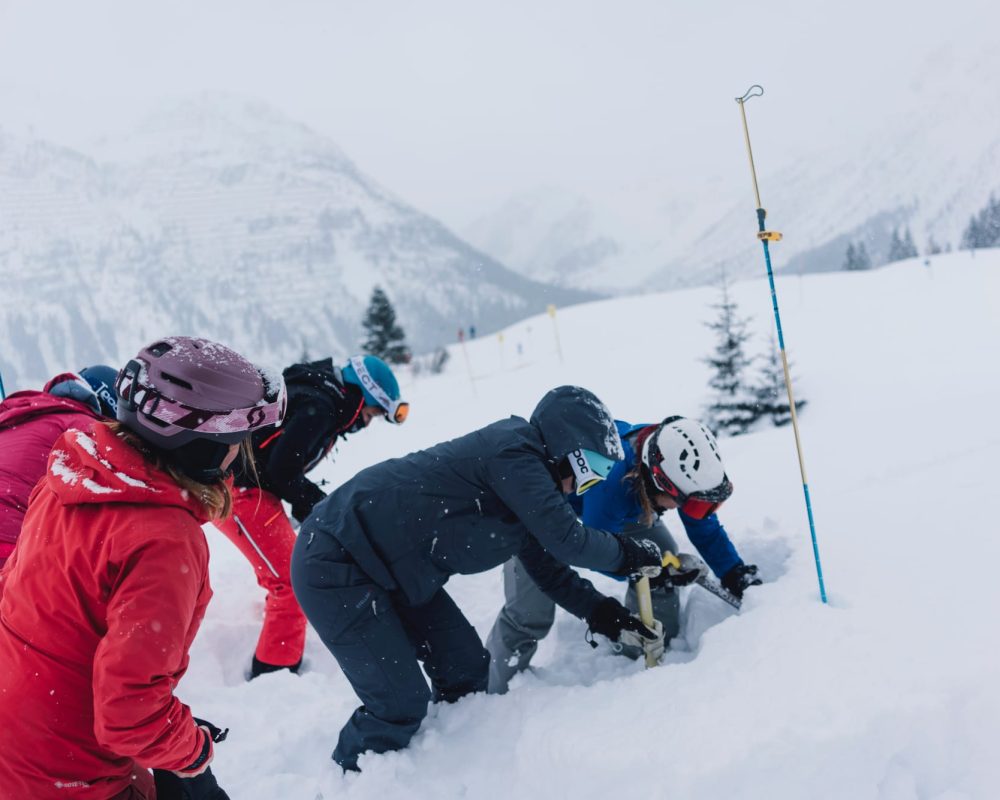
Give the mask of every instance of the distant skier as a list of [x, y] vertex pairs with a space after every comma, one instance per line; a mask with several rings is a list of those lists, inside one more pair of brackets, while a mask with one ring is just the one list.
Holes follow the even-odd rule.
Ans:
[[102, 417], [115, 418], [114, 382], [117, 372], [109, 366], [96, 365], [82, 369], [79, 374], [63, 373], [52, 378], [41, 391], [27, 390], [14, 393], [0, 404], [0, 567], [4, 564], [13, 550], [19, 534], [31, 491], [44, 473], [50, 450], [55, 442], [69, 427], [87, 431]]
[[623, 538], [580, 524], [562, 493], [587, 490], [601, 481], [624, 453], [610, 413], [595, 396], [583, 388], [564, 386], [547, 393], [528, 421], [514, 416], [435, 447], [365, 469], [322, 501], [303, 526], [292, 558], [292, 582], [301, 606], [363, 703], [343, 728], [332, 758], [346, 770], [357, 769], [358, 756], [367, 751], [379, 753], [405, 747], [422, 722], [431, 696], [418, 663], [431, 679], [434, 701], [450, 701], [487, 688], [489, 656], [474, 629], [443, 588], [450, 575], [482, 572], [518, 554], [530, 574], [555, 601], [589, 622], [591, 630], [615, 639], [662, 650], [662, 636], [646, 628], [615, 599], [602, 596], [566, 563], [627, 575], [644, 570], [658, 574], [662, 554], [653, 542]]
[[256, 431], [252, 438], [256, 468], [237, 472], [233, 516], [214, 524], [236, 545], [253, 566], [259, 585], [267, 591], [264, 622], [251, 664], [250, 678], [286, 668], [294, 672], [299, 669], [304, 649], [307, 622], [292, 592], [290, 581], [290, 560], [296, 534], [282, 507], [282, 499], [290, 504], [293, 517], [301, 523], [327, 494], [305, 475], [327, 455], [339, 438], [360, 431], [379, 416], [399, 425], [407, 418], [409, 405], [401, 400], [397, 380], [388, 364], [373, 356], [354, 356], [341, 368], [335, 367], [330, 359], [292, 365], [283, 371], [288, 393], [288, 410], [281, 428]]
[[[715, 513], [732, 492], [713, 434], [697, 420], [674, 416], [657, 425], [615, 422], [624, 445], [625, 458], [616, 464], [605, 481], [582, 497], [570, 499], [584, 525], [615, 532], [624, 538], [651, 538], [664, 551], [677, 552], [677, 545], [660, 518], [665, 511], [677, 509], [690, 541], [728, 590], [740, 598], [747, 587], [760, 584], [757, 566], [744, 564]], [[487, 646], [491, 656], [490, 692], [504, 693], [512, 676], [527, 667], [539, 644], [554, 623], [555, 604], [539, 587], [520, 558], [515, 557], [504, 565], [504, 586], [506, 601], [488, 637]], [[665, 640], [673, 637], [679, 632], [679, 599], [674, 586], [665, 582], [665, 575], [651, 580], [654, 617], [662, 624]], [[626, 594], [626, 606], [633, 611], [638, 607], [633, 583]], [[682, 579], [693, 581], [699, 572], [688, 570]], [[626, 654], [639, 656], [637, 648], [625, 648]]]
[[227, 800], [208, 767], [221, 731], [198, 719], [172, 693], [188, 666], [188, 653], [210, 598], [208, 547], [201, 524], [229, 515], [232, 501], [225, 477], [253, 427], [279, 423], [286, 398], [280, 376], [266, 377], [255, 366], [225, 346], [201, 339], [171, 336], [144, 348], [117, 376], [118, 421], [95, 425], [90, 433], [71, 429], [54, 444], [44, 477], [32, 495], [17, 548], [0, 577], [0, 790], [2, 798], [86, 798], [90, 800]]

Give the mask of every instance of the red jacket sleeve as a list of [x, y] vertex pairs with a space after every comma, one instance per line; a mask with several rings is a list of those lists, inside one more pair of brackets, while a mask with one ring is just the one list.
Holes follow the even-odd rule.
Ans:
[[207, 579], [208, 549], [201, 529], [186, 513], [163, 511], [157, 523], [174, 523], [169, 531], [148, 528], [141, 543], [112, 561], [117, 562], [117, 574], [110, 575], [111, 589], [107, 610], [107, 632], [96, 649], [93, 674], [95, 734], [98, 741], [116, 754], [133, 757], [142, 767], [181, 770], [197, 760], [205, 739], [194, 722], [189, 708], [173, 696], [173, 690], [188, 666], [188, 652], [210, 596]]

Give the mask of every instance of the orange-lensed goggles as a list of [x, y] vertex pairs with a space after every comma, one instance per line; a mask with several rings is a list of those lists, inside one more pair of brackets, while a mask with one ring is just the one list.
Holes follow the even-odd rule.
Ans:
[[409, 402], [396, 401], [391, 412], [387, 412], [387, 418], [397, 424], [403, 423], [407, 418], [409, 410]]

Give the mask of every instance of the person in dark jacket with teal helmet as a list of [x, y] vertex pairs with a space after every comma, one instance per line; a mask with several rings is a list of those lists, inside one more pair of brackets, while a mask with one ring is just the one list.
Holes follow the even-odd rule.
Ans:
[[288, 395], [288, 409], [281, 427], [261, 429], [251, 437], [254, 465], [236, 472], [233, 512], [227, 519], [216, 521], [215, 526], [236, 546], [252, 566], [258, 583], [266, 592], [264, 620], [250, 664], [248, 678], [286, 669], [296, 673], [300, 668], [306, 640], [307, 622], [293, 594], [290, 581], [290, 559], [297, 535], [281, 503], [289, 504], [292, 518], [301, 523], [327, 493], [307, 476], [328, 454], [340, 439], [359, 432], [379, 417], [397, 425], [405, 420], [409, 405], [401, 399], [398, 381], [387, 363], [373, 355], [355, 355], [339, 369], [330, 358], [290, 365], [282, 372]]
[[[641, 572], [659, 573], [661, 554], [654, 542], [619, 539], [610, 533], [582, 525], [565, 500], [563, 492], [585, 489], [604, 478], [624, 451], [611, 414], [592, 393], [579, 387], [564, 386], [547, 393], [528, 420], [514, 416], [437, 446], [365, 469], [320, 503], [302, 527], [292, 560], [292, 584], [301, 607], [363, 702], [342, 730], [332, 758], [345, 769], [356, 769], [358, 757], [366, 751], [381, 752], [405, 747], [420, 725], [429, 699], [449, 701], [487, 688], [489, 657], [478, 635], [443, 588], [450, 575], [482, 572], [518, 555], [541, 588], [563, 607], [589, 622], [591, 630], [614, 639], [657, 638], [616, 600], [602, 595], [570, 568], [569, 564], [625, 575]], [[420, 670], [420, 661], [433, 686], [433, 696]]]

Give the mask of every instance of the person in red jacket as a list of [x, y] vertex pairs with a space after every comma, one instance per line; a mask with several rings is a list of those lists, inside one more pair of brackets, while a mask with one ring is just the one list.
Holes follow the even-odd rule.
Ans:
[[109, 366], [97, 365], [83, 369], [79, 374], [63, 373], [52, 378], [41, 391], [28, 390], [14, 393], [0, 404], [0, 568], [5, 563], [13, 550], [19, 534], [31, 490], [42, 476], [53, 443], [70, 427], [88, 431], [101, 416], [115, 418], [116, 408], [113, 390], [116, 371]]
[[172, 693], [188, 665], [188, 653], [212, 593], [208, 573], [209, 552], [201, 524], [228, 515], [232, 502], [226, 475], [252, 430], [281, 421], [286, 397], [280, 376], [267, 375], [230, 348], [204, 340], [176, 337], [159, 340], [142, 351], [117, 374], [118, 421], [96, 425], [91, 432], [70, 429], [53, 445], [45, 475], [32, 493], [18, 544], [0, 579], [0, 799], [7, 800], [66, 798], [93, 800], [226, 800], [208, 766], [223, 732], [197, 719]]

